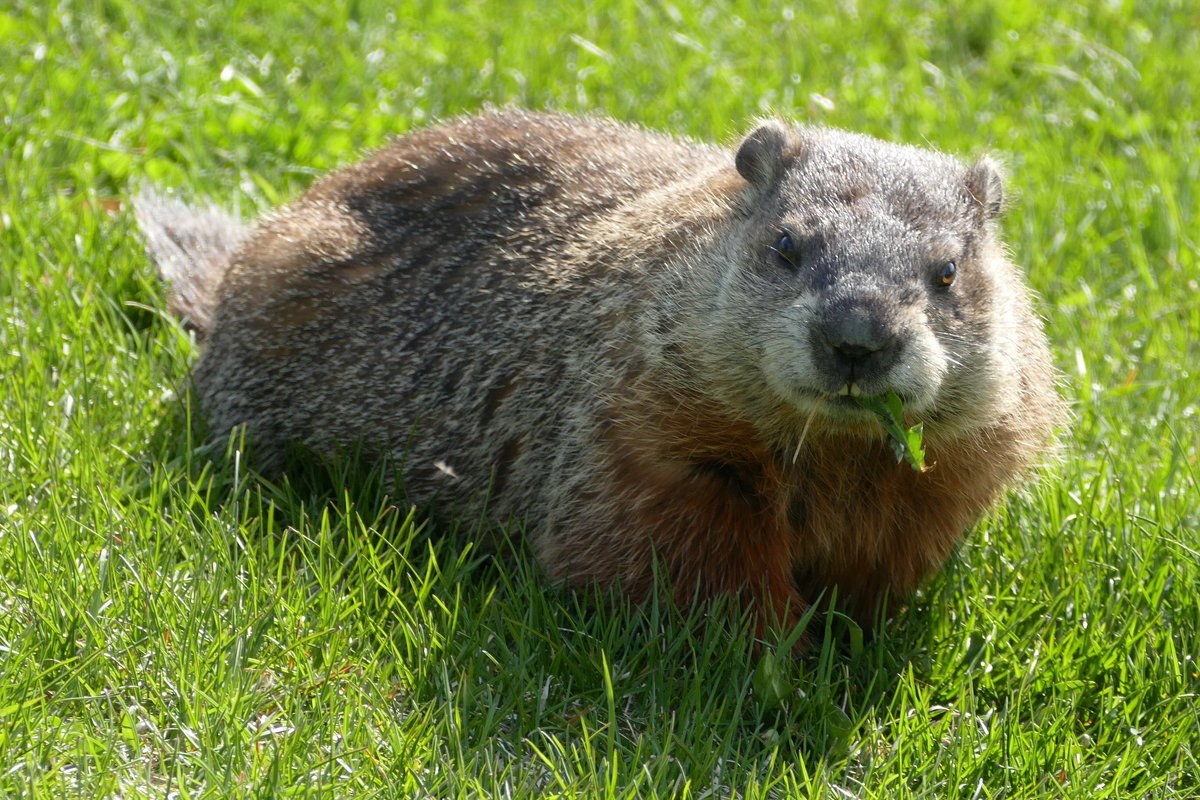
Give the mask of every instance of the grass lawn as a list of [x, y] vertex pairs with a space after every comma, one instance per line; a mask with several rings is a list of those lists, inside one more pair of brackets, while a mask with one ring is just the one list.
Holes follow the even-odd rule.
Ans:
[[[379, 0], [314, 5], [240, 0], [9, 0], [0, 7], [0, 797], [363, 797], [1196, 798], [1200, 789], [1200, 8], [1191, 0], [1055, 2], [809, 2], [598, 0], [583, 3]], [[304, 474], [281, 486], [254, 480], [235, 457], [210, 463], [196, 449], [177, 390], [197, 353], [169, 318], [124, 200], [149, 182], [252, 213], [292, 197], [321, 171], [352, 160], [394, 134], [488, 103], [603, 113], [688, 135], [729, 141], [767, 111], [971, 155], [990, 150], [1009, 164], [1012, 205], [1003, 227], [1038, 291], [1075, 419], [1049, 477], [976, 526], [953, 559], [876, 638], [863, 644], [836, 624], [811, 658], [776, 661], [772, 693], [739, 631], [696, 624], [670, 609], [596, 611], [591, 598], [547, 589], [526, 552], [496, 563], [471, 549], [472, 530], [431, 536], [378, 474]]]

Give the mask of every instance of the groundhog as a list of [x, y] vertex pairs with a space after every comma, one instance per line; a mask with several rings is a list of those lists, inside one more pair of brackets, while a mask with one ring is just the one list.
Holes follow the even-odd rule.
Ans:
[[[331, 457], [348, 447], [395, 459], [410, 497], [456, 513], [520, 522], [550, 579], [613, 586], [636, 600], [661, 590], [682, 604], [727, 596], [764, 631], [785, 629], [835, 586], [842, 606], [869, 623], [882, 597], [902, 597], [944, 560], [966, 528], [1044, 454], [1063, 415], [1045, 337], [1020, 273], [1007, 257], [994, 223], [1003, 206], [1002, 177], [988, 158], [967, 164], [940, 153], [823, 127], [761, 121], [732, 152], [603, 120], [505, 110], [468, 117], [406, 135], [370, 157], [321, 179], [295, 202], [249, 226], [215, 209], [191, 209], [151, 195], [136, 204], [148, 244], [170, 286], [170, 303], [202, 343], [193, 382], [214, 438], [244, 430], [260, 467], [277, 467], [292, 443]], [[925, 472], [897, 461], [878, 417], [856, 401], [894, 393], [903, 401], [905, 423], [924, 423]]]

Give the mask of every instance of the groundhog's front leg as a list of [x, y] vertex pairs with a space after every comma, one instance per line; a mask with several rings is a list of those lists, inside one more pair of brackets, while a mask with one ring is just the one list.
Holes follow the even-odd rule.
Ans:
[[652, 552], [645, 552], [644, 559], [661, 564], [671, 585], [674, 600], [682, 606], [698, 601], [729, 599], [737, 609], [751, 616], [756, 637], [769, 639], [788, 634], [800, 620], [809, 605], [797, 590], [791, 571], [787, 543], [768, 529], [749, 531], [742, 527], [704, 528], [698, 526], [684, 531], [672, 531]]
[[550, 539], [540, 554], [551, 572], [576, 584], [595, 583], [613, 586], [638, 602], [658, 591], [683, 607], [710, 600], [726, 600], [753, 618], [756, 636], [765, 637], [790, 632], [810, 606], [797, 589], [793, 576], [792, 537], [753, 496], [730, 486], [722, 477], [689, 466], [654, 463], [637, 470], [627, 463], [607, 487], [596, 487], [575, 522]]
[[567, 554], [553, 547], [546, 555], [553, 573], [575, 585], [598, 584], [612, 587], [635, 602], [642, 602], [657, 592], [685, 609], [708, 601], [728, 602], [735, 614], [739, 611], [751, 617], [756, 638], [772, 639], [790, 632], [810, 606], [795, 587], [784, 548], [771, 547], [767, 536], [751, 542], [726, 530], [694, 529], [645, 532], [624, 521], [615, 528], [619, 535], [593, 537], [584, 554]]

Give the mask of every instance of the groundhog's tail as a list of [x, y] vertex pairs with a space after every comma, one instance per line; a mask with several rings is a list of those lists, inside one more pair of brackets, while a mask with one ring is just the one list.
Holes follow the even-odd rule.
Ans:
[[184, 325], [203, 338], [209, 330], [218, 287], [233, 251], [250, 229], [234, 216], [213, 207], [196, 208], [154, 192], [144, 192], [133, 199], [135, 215], [145, 237], [148, 251], [155, 261], [160, 276], [169, 283], [169, 308], [182, 320]]

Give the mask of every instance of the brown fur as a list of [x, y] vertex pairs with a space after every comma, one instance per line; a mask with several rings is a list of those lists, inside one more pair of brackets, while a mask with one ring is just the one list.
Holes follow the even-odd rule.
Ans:
[[[759, 619], [759, 630], [791, 624], [820, 592], [836, 587], [849, 608], [868, 620], [880, 597], [904, 595], [943, 561], [966, 527], [1042, 454], [1061, 415], [1046, 345], [1019, 273], [1005, 256], [992, 222], [1003, 200], [999, 174], [986, 159], [969, 166], [943, 155], [827, 129], [761, 124], [734, 153], [596, 120], [504, 111], [418, 132], [318, 183], [293, 204], [247, 230], [212, 212], [187, 213], [149, 197], [138, 208], [153, 251], [167, 256], [178, 309], [193, 320], [205, 344], [195, 383], [217, 437], [246, 425], [262, 466], [270, 468], [290, 441], [330, 453], [351, 442], [399, 457], [411, 493], [465, 512], [484, 507], [497, 519], [523, 518], [541, 562], [554, 579], [619, 585], [636, 599], [650, 594], [660, 567], [679, 602], [729, 595]], [[906, 396], [906, 415], [926, 424], [929, 471], [920, 474], [895, 461], [876, 421], [843, 396], [850, 388], [868, 394], [894, 390]], [[213, 241], [182, 266], [174, 242]], [[936, 278], [950, 260], [959, 268], [953, 287], [939, 287]]]

